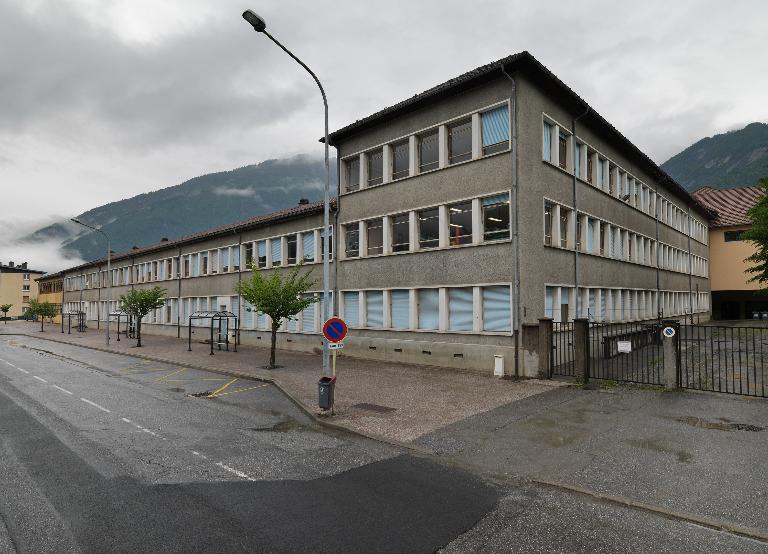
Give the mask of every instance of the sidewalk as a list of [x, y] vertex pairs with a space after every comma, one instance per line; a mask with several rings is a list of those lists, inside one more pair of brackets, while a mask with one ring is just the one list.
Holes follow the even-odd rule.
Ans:
[[[411, 442], [426, 434], [484, 412], [551, 389], [561, 383], [537, 380], [511, 381], [444, 368], [424, 367], [340, 357], [337, 363], [337, 377], [335, 415], [328, 421], [355, 432], [395, 442]], [[210, 369], [217, 372], [272, 381], [311, 413], [317, 413], [317, 382], [321, 373], [321, 356], [278, 350], [277, 363], [285, 367], [269, 371], [262, 368], [268, 360], [269, 349], [239, 345], [237, 353], [221, 351], [210, 357], [208, 345], [193, 343], [193, 352], [187, 352], [186, 340], [147, 334], [142, 337], [143, 348], [136, 348], [134, 339], [112, 340], [109, 352], [152, 358], [176, 364]], [[36, 338], [106, 350], [104, 333], [91, 328], [85, 333], [62, 334], [56, 325], [47, 325], [44, 333], [39, 332], [39, 323], [15, 321], [0, 325], [0, 334], [21, 334]]]

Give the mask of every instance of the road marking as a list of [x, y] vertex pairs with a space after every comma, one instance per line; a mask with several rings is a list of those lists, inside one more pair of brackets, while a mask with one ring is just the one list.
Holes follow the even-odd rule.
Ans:
[[123, 417], [123, 418], [120, 419], [125, 422], [130, 424], [131, 422], [132, 421], [128, 419]]
[[237, 476], [250, 481], [256, 481], [246, 474], [242, 472], [230, 467], [226, 465], [221, 462], [216, 462], [215, 465]]
[[196, 451], [191, 451], [193, 454], [197, 456], [207, 460], [208, 458], [204, 455]]
[[206, 397], [208, 398], [213, 398], [223, 396], [255, 389], [262, 388], [269, 386], [269, 384], [264, 384], [262, 385], [258, 385], [256, 386], [233, 390], [228, 392], [224, 392], [220, 394], [213, 393]]
[[156, 434], [156, 433], [150, 430], [145, 428], [141, 428], [142, 431], [147, 433], [153, 436], [158, 437], [160, 436]]
[[155, 382], [160, 382], [172, 376], [188, 370], [188, 368], [182, 368], [180, 369], [175, 371], [156, 380]]
[[207, 398], [211, 398], [215, 396], [224, 390], [239, 379], [235, 378], [230, 381], [215, 391], [211, 393], [207, 396]]
[[18, 366], [16, 366], [12, 363], [6, 360], [3, 360], [6, 364], [12, 367], [16, 368]]
[[81, 398], [82, 401], [105, 412], [110, 413], [112, 412], [110, 410], [99, 405], [85, 398]]
[[26, 374], [29, 374], [30, 372], [22, 368], [18, 367], [17, 368], [18, 370]]
[[73, 393], [57, 385], [51, 385], [55, 388], [67, 394], [72, 395]]
[[34, 375], [33, 374], [33, 378], [34, 378], [44, 383], [48, 383], [48, 381], [38, 376]]

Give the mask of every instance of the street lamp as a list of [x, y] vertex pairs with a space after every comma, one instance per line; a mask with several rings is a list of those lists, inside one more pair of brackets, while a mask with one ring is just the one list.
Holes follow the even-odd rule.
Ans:
[[[311, 75], [319, 88], [323, 99], [325, 114], [325, 141], [324, 139], [326, 179], [324, 199], [324, 230], [323, 253], [323, 322], [327, 321], [330, 317], [330, 294], [329, 289], [330, 277], [329, 254], [329, 243], [331, 239], [329, 226], [330, 212], [330, 180], [329, 157], [328, 119], [328, 102], [323, 86], [313, 71], [303, 62], [270, 34], [266, 29], [266, 21], [251, 10], [247, 10], [241, 15], [256, 31], [265, 35], [299, 64]], [[330, 352], [327, 341], [323, 341], [323, 353], [322, 364], [324, 376], [330, 376]]]
[[71, 221], [94, 231], [101, 233], [105, 238], [107, 242], [107, 282], [108, 286], [107, 299], [106, 322], [106, 346], [110, 347], [110, 323], [109, 316], [112, 293], [111, 255], [110, 238], [102, 229], [91, 226], [75, 218], [71, 218]]

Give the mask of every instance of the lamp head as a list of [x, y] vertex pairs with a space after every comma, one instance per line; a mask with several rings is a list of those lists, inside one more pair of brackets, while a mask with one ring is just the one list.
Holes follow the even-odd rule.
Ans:
[[259, 16], [251, 10], [247, 10], [241, 15], [247, 22], [251, 24], [256, 32], [261, 32], [265, 31], [266, 27], [266, 23], [264, 19]]

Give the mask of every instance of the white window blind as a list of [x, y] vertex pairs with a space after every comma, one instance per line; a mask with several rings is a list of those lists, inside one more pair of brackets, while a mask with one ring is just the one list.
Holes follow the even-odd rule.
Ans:
[[[308, 306], [303, 310], [302, 315], [302, 327], [304, 332], [312, 331], [316, 331], [315, 324], [315, 304], [313, 303]], [[314, 296], [313, 294], [309, 294], [304, 296], [310, 298]]]
[[[482, 291], [483, 309], [483, 328], [487, 331], [511, 331], [511, 318], [510, 287], [506, 285], [502, 286], [495, 286], [483, 287]], [[551, 288], [547, 287], [548, 298], [549, 302], [548, 307], [550, 315], [552, 310], [552, 303]], [[545, 305], [545, 313], [547, 308]]]
[[456, 288], [448, 288], [449, 329], [457, 331], [471, 331], [473, 327], [473, 299], [472, 288], [468, 287]]
[[359, 327], [359, 293], [356, 291], [347, 291], [343, 293], [344, 295], [344, 319], [348, 326], [353, 327]]
[[303, 256], [305, 261], [315, 261], [315, 246], [314, 231], [302, 233]]
[[420, 289], [417, 294], [418, 304], [418, 329], [438, 329], [439, 325], [439, 293], [438, 289]]
[[379, 328], [383, 327], [383, 291], [368, 291], [366, 294], [366, 308], [367, 316], [366, 327], [372, 327]]
[[271, 247], [272, 261], [273, 265], [279, 265], [281, 261], [281, 238], [275, 238], [271, 240]]
[[391, 309], [392, 327], [396, 329], [407, 329], [410, 325], [410, 314], [409, 291], [404, 289], [398, 289], [390, 291], [391, 305]]

